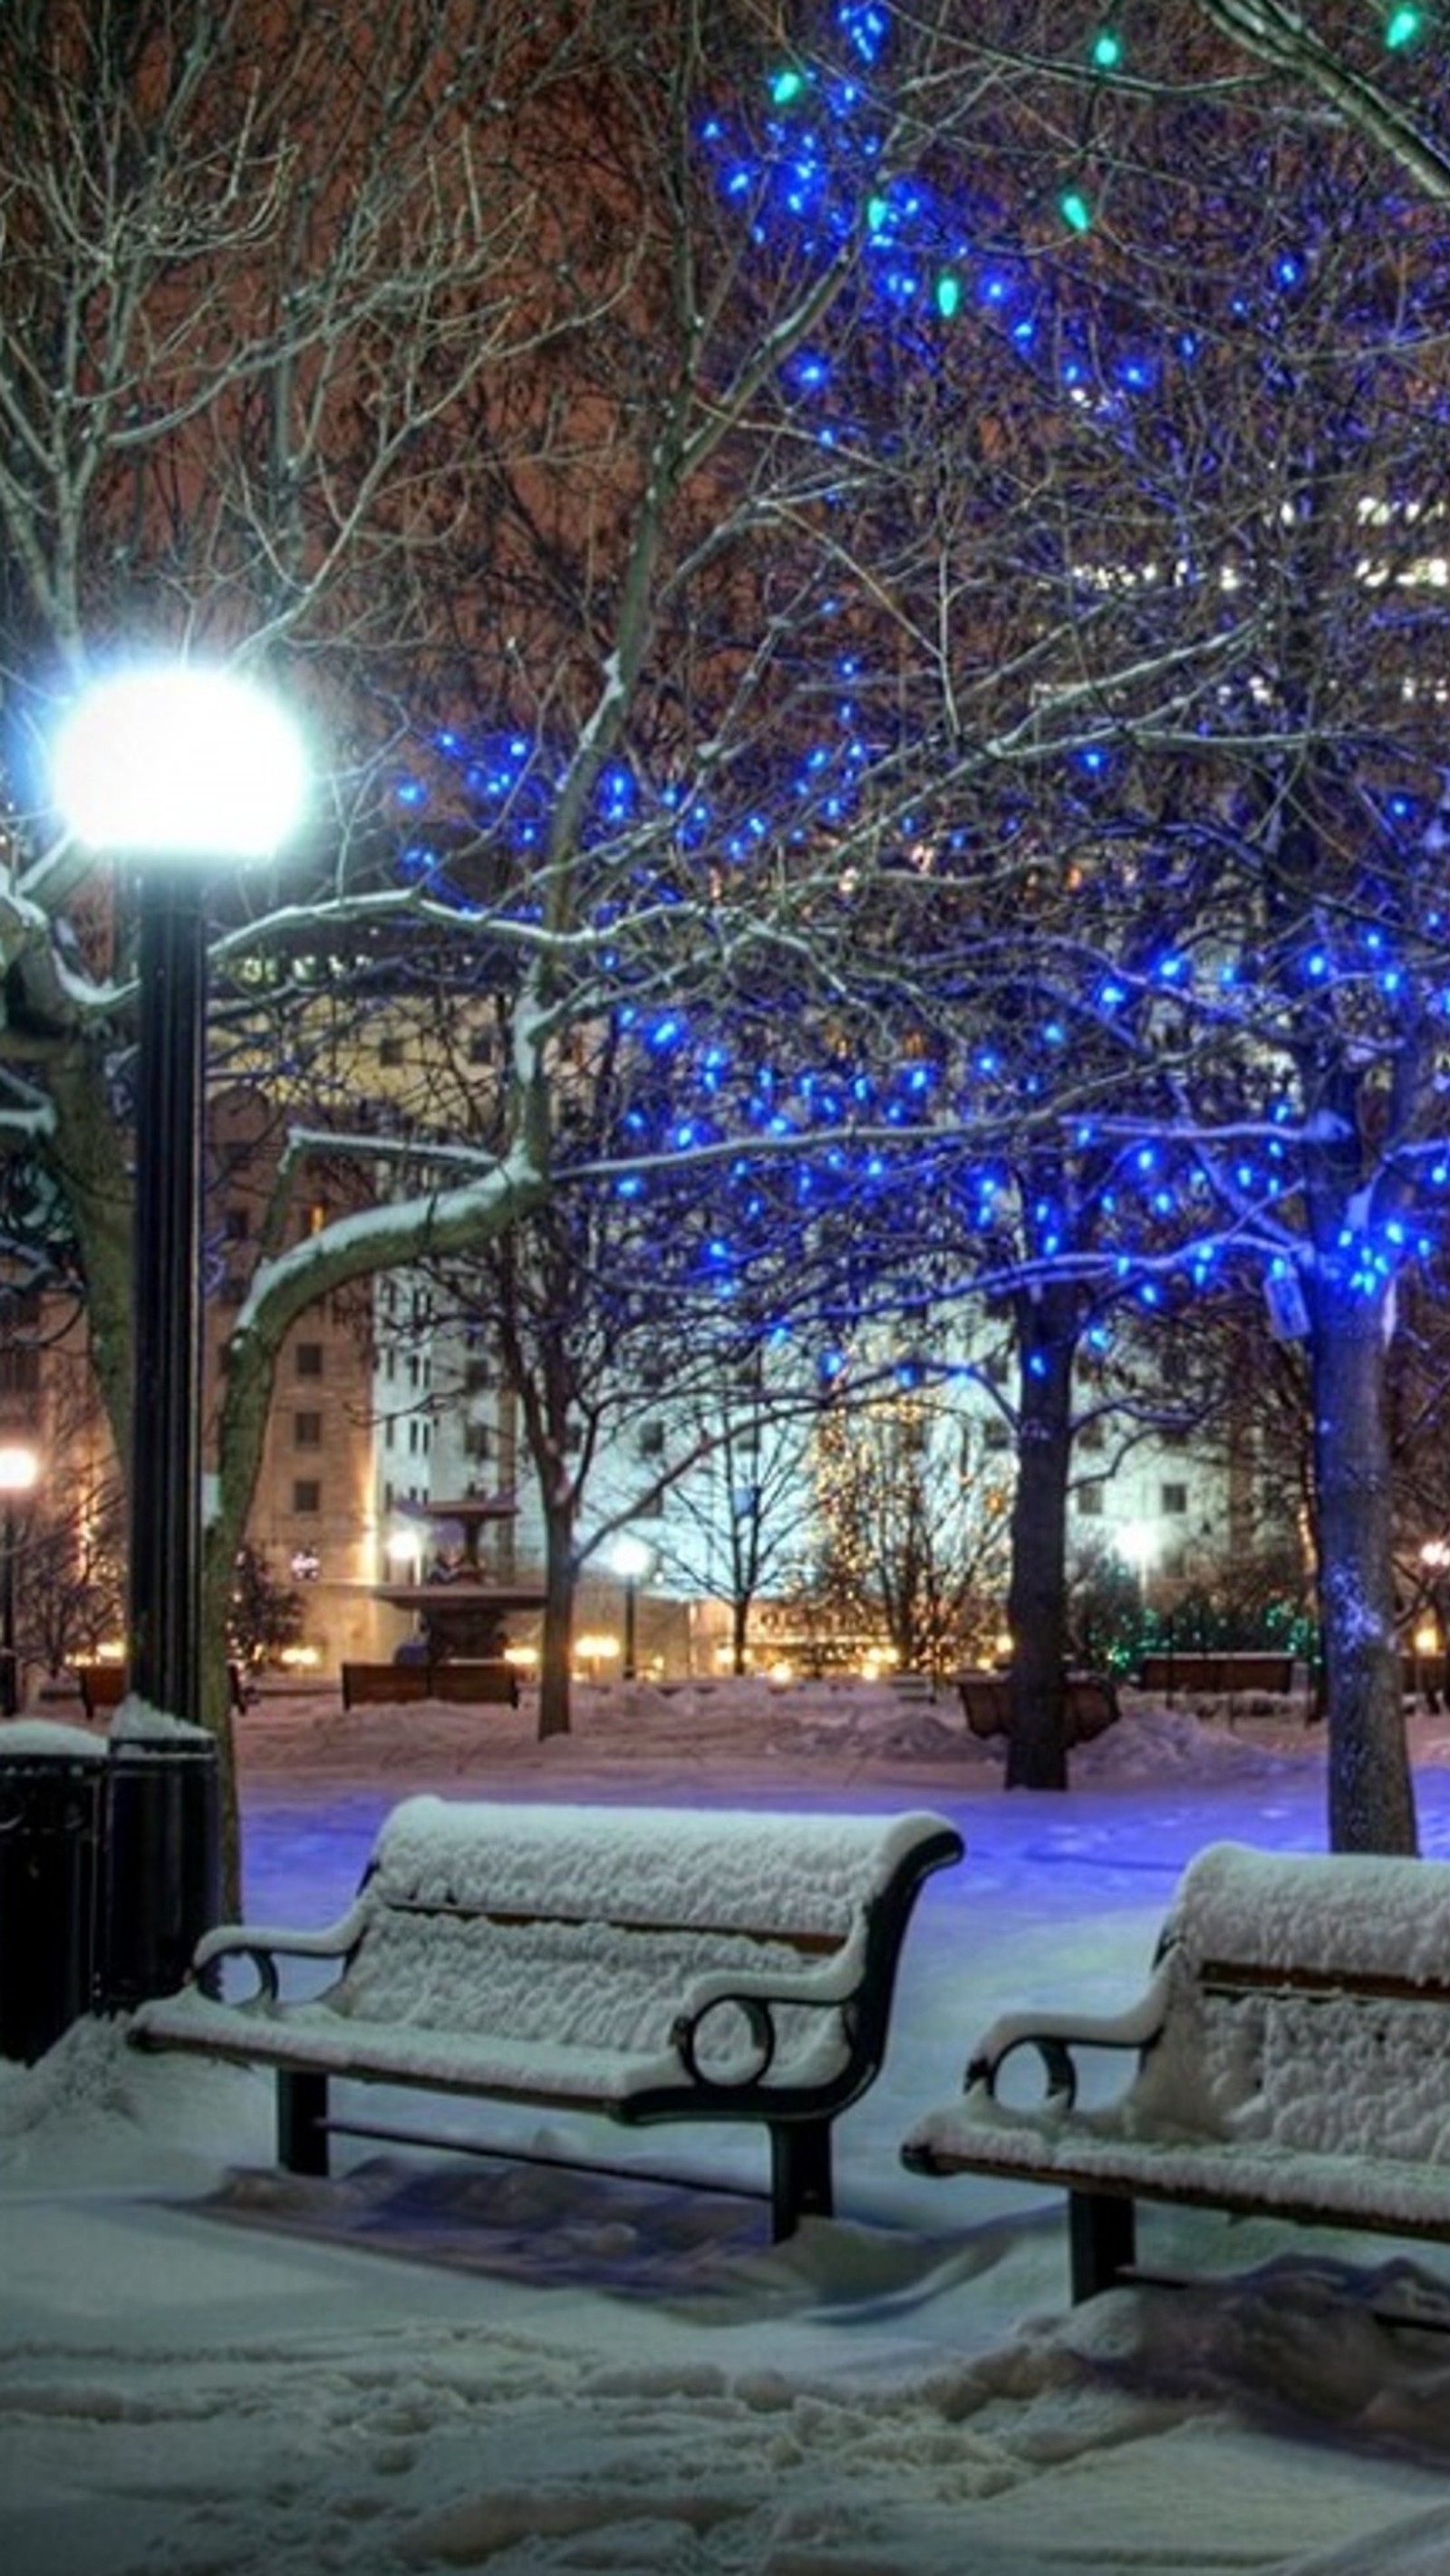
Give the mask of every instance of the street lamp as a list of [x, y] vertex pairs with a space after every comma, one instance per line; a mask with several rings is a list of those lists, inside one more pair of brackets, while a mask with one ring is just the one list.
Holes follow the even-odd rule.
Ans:
[[57, 807], [75, 834], [98, 854], [135, 867], [139, 881], [139, 983], [134, 1266], [135, 1328], [129, 1558], [130, 1690], [157, 1710], [192, 1723], [200, 1719], [200, 1188], [206, 997], [205, 875], [208, 868], [270, 857], [299, 821], [307, 788], [302, 741], [290, 718], [266, 697], [225, 671], [186, 663], [125, 668], [97, 684], [77, 705], [53, 745], [52, 775]]
[[20, 1704], [18, 1657], [16, 1651], [16, 1568], [17, 1546], [16, 1517], [17, 1500], [33, 1490], [39, 1474], [39, 1459], [33, 1450], [20, 1442], [0, 1444], [0, 1494], [3, 1498], [3, 1574], [0, 1578], [0, 1715], [15, 1716]]
[[[1450, 1544], [1441, 1538], [1423, 1543], [1419, 1552], [1431, 1616], [1429, 1636], [1423, 1629], [1415, 1635], [1416, 1679], [1432, 1712], [1437, 1712], [1450, 1684], [1450, 1620], [1447, 1616], [1447, 1574], [1450, 1570]], [[1429, 1687], [1424, 1687], [1423, 1666], [1439, 1666]]]
[[612, 1553], [612, 1565], [624, 1588], [624, 1629], [621, 1679], [632, 1682], [637, 1676], [636, 1638], [637, 1589], [640, 1583], [648, 1579], [656, 1562], [656, 1552], [648, 1543], [626, 1532], [616, 1541]]

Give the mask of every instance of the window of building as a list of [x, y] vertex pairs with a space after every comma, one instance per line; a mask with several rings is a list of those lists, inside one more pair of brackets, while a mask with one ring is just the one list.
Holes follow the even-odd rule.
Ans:
[[987, 1451], [997, 1453], [1008, 1451], [1012, 1445], [1012, 1433], [1009, 1425], [998, 1419], [990, 1419], [984, 1426], [984, 1446]]
[[1094, 1417], [1082, 1423], [1076, 1435], [1078, 1446], [1087, 1451], [1100, 1451], [1105, 1443], [1106, 1429], [1102, 1419]]
[[1189, 1507], [1188, 1486], [1181, 1482], [1163, 1483], [1160, 1488], [1160, 1511], [1165, 1516], [1186, 1514]]
[[309, 1341], [295, 1345], [294, 1362], [296, 1376], [304, 1378], [321, 1378], [324, 1374], [324, 1347], [321, 1343]]
[[321, 1510], [321, 1483], [315, 1479], [299, 1479], [294, 1481], [292, 1492], [294, 1514], [298, 1516], [317, 1516]]
[[323, 1417], [320, 1411], [308, 1410], [295, 1412], [293, 1419], [294, 1444], [299, 1447], [316, 1447], [322, 1445], [323, 1433]]
[[665, 1443], [664, 1424], [657, 1420], [649, 1420], [640, 1425], [638, 1437], [638, 1453], [641, 1459], [657, 1459], [663, 1454]]
[[1076, 1504], [1079, 1514], [1084, 1517], [1102, 1517], [1104, 1510], [1104, 1488], [1097, 1484], [1089, 1484], [1079, 1489], [1076, 1498]]

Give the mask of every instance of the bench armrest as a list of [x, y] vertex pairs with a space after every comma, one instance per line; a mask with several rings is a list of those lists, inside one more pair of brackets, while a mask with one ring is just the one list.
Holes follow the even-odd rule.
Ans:
[[256, 1970], [260, 1993], [268, 2000], [276, 2000], [280, 1989], [276, 1962], [280, 1957], [317, 1958], [344, 1957], [355, 1947], [368, 1913], [366, 1908], [357, 1903], [335, 1923], [313, 1931], [265, 1926], [219, 1925], [201, 1936], [194, 1951], [189, 1974], [192, 1982], [200, 1982], [205, 1972], [226, 1956], [249, 1958]]
[[[671, 2038], [692, 2078], [704, 2086], [762, 2080], [774, 2060], [777, 2040], [774, 2007], [841, 2009], [858, 1993], [867, 1960], [870, 1910], [862, 1914], [841, 1947], [814, 1967], [797, 1973], [764, 1967], [711, 1972], [692, 1981], [671, 2028]], [[715, 2072], [699, 2058], [698, 2042], [703, 2026], [712, 2014], [733, 2009], [744, 2018], [754, 2049], [754, 2061], [747, 2069], [732, 2061], [724, 2072]]]
[[1140, 2000], [1121, 2014], [1110, 2016], [1007, 2015], [992, 2024], [972, 2053], [964, 2078], [967, 2092], [980, 2089], [995, 2099], [998, 2075], [1006, 2060], [1021, 2046], [1035, 2047], [1043, 2061], [1048, 2099], [1056, 2107], [1070, 2111], [1076, 2099], [1077, 2071], [1072, 2051], [1077, 2048], [1140, 2050], [1152, 2044], [1163, 2028], [1168, 2002], [1171, 1963], [1162, 1962]]

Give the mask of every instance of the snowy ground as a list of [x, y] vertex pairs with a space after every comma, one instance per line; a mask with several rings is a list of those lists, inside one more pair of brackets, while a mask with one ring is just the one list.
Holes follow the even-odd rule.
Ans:
[[[1032, 2191], [906, 2176], [896, 2146], [916, 2115], [954, 2092], [969, 2040], [1003, 2006], [1050, 2000], [1109, 2010], [1137, 1992], [1175, 1876], [1194, 1849], [1223, 1836], [1283, 1849], [1322, 1849], [1324, 1793], [1318, 1742], [1294, 1727], [1246, 1720], [1237, 1731], [1141, 1706], [1079, 1759], [1067, 1796], [1004, 1795], [998, 1757], [963, 1735], [952, 1708], [902, 1708], [883, 1692], [720, 1688], [584, 1694], [573, 1739], [538, 1748], [527, 1711], [339, 1711], [334, 1700], [263, 1702], [242, 1721], [249, 1914], [315, 1924], [342, 1910], [386, 1808], [415, 1787], [455, 1794], [942, 1810], [964, 1830], [967, 1863], [927, 1885], [909, 1941], [887, 2074], [837, 2131], [839, 2216], [772, 2250], [758, 2202], [542, 2166], [410, 2157], [356, 2141], [337, 2185], [286, 2183], [273, 2173], [268, 2079], [129, 2051], [116, 2026], [83, 2024], [34, 2068], [0, 2067], [0, 2191], [6, 2341], [0, 2351], [0, 2566], [15, 2576], [375, 2576], [464, 2567], [509, 2576], [1196, 2576], [1450, 2576], [1450, 2335], [1450, 2253], [1145, 2211], [1144, 2261], [1208, 2272], [1191, 2290], [1127, 2290], [1070, 2311], [1061, 2208]], [[573, 2144], [733, 2180], [760, 2180], [763, 2142], [692, 2130], [651, 2136], [487, 2114], [492, 2133], [544, 2152]], [[1450, 1859], [1450, 1739], [1422, 1725], [1416, 1748], [1424, 1849]]]

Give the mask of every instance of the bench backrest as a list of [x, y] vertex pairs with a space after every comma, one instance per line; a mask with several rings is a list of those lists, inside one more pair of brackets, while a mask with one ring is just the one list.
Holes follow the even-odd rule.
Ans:
[[1139, 2109], [1156, 2119], [1302, 2151], [1450, 2162], [1450, 1865], [1373, 1855], [1284, 1856], [1221, 1843], [1200, 1853], [1182, 1879], [1163, 1940], [1170, 2006], [1164, 2033], [1145, 2059], [1135, 2091]]
[[1184, 1650], [1145, 1652], [1137, 1666], [1138, 1685], [1148, 1690], [1177, 1689], [1218, 1695], [1237, 1692], [1288, 1695], [1294, 1682], [1294, 1658], [1291, 1653], [1269, 1650]]
[[[839, 1818], [621, 1808], [523, 1807], [416, 1797], [395, 1810], [383, 1827], [363, 1890], [364, 1931], [336, 1996], [337, 2008], [366, 2017], [516, 2040], [638, 2052], [667, 2051], [674, 2020], [695, 1982], [727, 1972], [768, 1970], [777, 1987], [815, 1973], [853, 1941], [862, 1949], [861, 1976], [874, 1982], [868, 2012], [843, 1988], [856, 2022], [887, 2010], [895, 1955], [919, 1880], [961, 1852], [954, 1830], [939, 1817]], [[785, 2081], [823, 2037], [820, 2011], [779, 2015], [778, 2080]], [[721, 2054], [739, 2053], [742, 2038], [723, 2011], [714, 2037]]]

